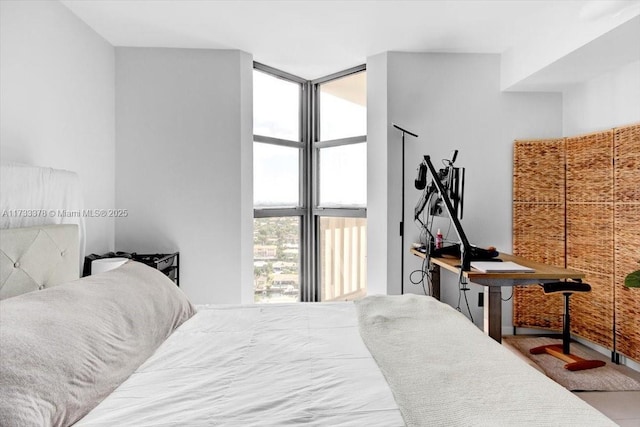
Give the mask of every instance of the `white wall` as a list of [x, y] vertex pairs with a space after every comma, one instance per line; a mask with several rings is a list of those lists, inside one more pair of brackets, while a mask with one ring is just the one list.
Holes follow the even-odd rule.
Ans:
[[181, 251], [180, 285], [194, 303], [231, 303], [250, 302], [252, 281], [252, 110], [252, 58], [239, 51], [145, 48], [116, 48], [116, 201], [118, 208], [129, 210], [129, 218], [116, 220], [116, 246], [121, 250], [149, 252]]
[[[79, 175], [83, 188], [85, 209], [114, 209], [115, 112], [114, 107], [114, 48], [57, 1], [1, 1], [0, 6], [0, 155], [2, 160], [75, 171]], [[87, 236], [87, 253], [96, 252], [101, 253], [114, 248], [114, 221], [110, 218], [86, 218]]]
[[[369, 247], [369, 282], [376, 280], [373, 275], [379, 267], [371, 266], [371, 260], [387, 258], [388, 294], [400, 293], [400, 239], [398, 231], [401, 209], [401, 153], [400, 134], [391, 128], [390, 123], [395, 122], [418, 134], [418, 139], [408, 138], [406, 142], [405, 203], [405, 246], [419, 239], [419, 229], [413, 225], [413, 209], [421, 193], [414, 186], [416, 169], [424, 154], [431, 155], [436, 166], [454, 149], [460, 149], [457, 164], [466, 168], [467, 174], [463, 225], [471, 242], [485, 247], [493, 244], [500, 250], [510, 252], [512, 241], [512, 148], [514, 139], [555, 137], [562, 133], [562, 94], [534, 93], [504, 93], [500, 91], [500, 59], [499, 55], [414, 53], [388, 52], [385, 57], [370, 57], [367, 65], [368, 77], [387, 74], [386, 82], [383, 78], [370, 83], [369, 91], [387, 95], [387, 110], [377, 118], [379, 109], [375, 105], [368, 118], [369, 159], [386, 158], [388, 171], [380, 161], [369, 166], [369, 185], [375, 182], [377, 174], [387, 173], [388, 195], [386, 205], [368, 203], [368, 218], [385, 218], [387, 227], [368, 227], [368, 240], [388, 242], [388, 254], [380, 246]], [[442, 297], [444, 301], [455, 306], [458, 298], [457, 279], [443, 272]], [[405, 292], [422, 293], [421, 288], [408, 282], [409, 273], [422, 267], [417, 257], [406, 255], [404, 272]], [[482, 309], [477, 307], [477, 293], [481, 288], [473, 284], [469, 299], [476, 325], [482, 323]], [[511, 302], [503, 303], [503, 326], [511, 326]], [[448, 236], [456, 241], [453, 229]], [[504, 298], [509, 297], [510, 291], [504, 290]]]
[[606, 73], [581, 84], [574, 85], [564, 90], [563, 95], [563, 136], [571, 136], [640, 122], [640, 59], [611, 72]]
[[240, 245], [238, 259], [240, 271], [240, 281], [241, 303], [254, 303], [254, 293], [253, 284], [254, 278], [253, 255], [253, 131], [253, 59], [251, 55], [244, 53], [240, 53], [240, 106], [239, 110], [240, 130], [240, 155], [237, 173], [240, 175], [240, 202], [239, 211]]
[[387, 115], [387, 52], [368, 58], [367, 63], [367, 203], [367, 294], [388, 294], [387, 286], [393, 279], [389, 275], [388, 259], [393, 250], [389, 248], [388, 217], [388, 189], [389, 185], [388, 168], [388, 143], [387, 130], [389, 126], [389, 121]]

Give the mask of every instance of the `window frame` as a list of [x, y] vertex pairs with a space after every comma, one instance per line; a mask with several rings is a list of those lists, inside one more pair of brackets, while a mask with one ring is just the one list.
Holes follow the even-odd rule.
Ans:
[[320, 103], [319, 88], [322, 84], [358, 73], [366, 71], [366, 64], [363, 64], [311, 81], [311, 134], [310, 163], [309, 167], [312, 172], [309, 193], [311, 200], [310, 217], [312, 248], [310, 253], [311, 261], [311, 273], [313, 277], [314, 289], [311, 289], [314, 302], [319, 302], [321, 297], [320, 268], [320, 241], [319, 237], [320, 225], [320, 217], [344, 217], [367, 218], [367, 207], [344, 206], [336, 207], [323, 207], [319, 205], [320, 187], [319, 165], [320, 157], [320, 149], [325, 148], [343, 146], [352, 144], [367, 143], [367, 135], [361, 135], [322, 141], [320, 133]]
[[286, 139], [261, 135], [253, 133], [253, 142], [255, 142], [300, 149], [299, 166], [299, 190], [298, 205], [290, 207], [253, 207], [253, 218], [300, 217], [300, 240], [299, 263], [300, 286], [299, 301], [306, 301], [305, 291], [308, 273], [309, 258], [307, 248], [308, 243], [305, 231], [308, 226], [308, 198], [306, 193], [308, 184], [307, 174], [308, 166], [308, 142], [309, 138], [308, 123], [308, 114], [309, 106], [307, 101], [309, 88], [306, 80], [296, 76], [263, 64], [254, 61], [253, 69], [286, 81], [300, 84], [299, 115], [299, 142]]
[[253, 142], [270, 144], [300, 149], [299, 178], [299, 205], [294, 207], [254, 207], [253, 218], [286, 217], [300, 217], [300, 302], [319, 302], [321, 293], [319, 271], [320, 250], [319, 233], [319, 221], [321, 216], [367, 218], [367, 207], [322, 207], [318, 205], [319, 195], [319, 150], [323, 148], [334, 147], [367, 142], [367, 134], [325, 141], [320, 141], [319, 104], [320, 100], [317, 91], [321, 84], [367, 70], [364, 64], [317, 79], [309, 81], [294, 75], [254, 61], [254, 69], [289, 82], [300, 84], [300, 141], [294, 141], [261, 135], [253, 134]]

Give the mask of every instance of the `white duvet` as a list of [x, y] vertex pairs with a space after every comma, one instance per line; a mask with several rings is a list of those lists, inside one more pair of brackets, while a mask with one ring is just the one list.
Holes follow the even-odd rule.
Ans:
[[387, 383], [360, 337], [353, 303], [334, 303], [312, 304], [290, 304], [241, 306], [200, 306], [196, 315], [185, 323], [126, 381], [76, 425], [87, 426], [279, 426], [304, 424], [314, 426], [403, 426], [404, 422]]
[[[614, 425], [607, 418], [486, 337], [460, 314], [429, 297], [369, 297], [361, 303], [314, 303], [238, 306], [199, 306], [199, 312], [175, 331], [171, 337], [112, 394], [76, 425], [83, 426], [270, 426], [303, 425], [318, 426], [391, 427], [408, 425], [417, 426], [509, 426], [513, 425], [604, 426]], [[360, 327], [388, 378], [388, 384], [361, 336]], [[357, 307], [363, 324], [358, 325]]]

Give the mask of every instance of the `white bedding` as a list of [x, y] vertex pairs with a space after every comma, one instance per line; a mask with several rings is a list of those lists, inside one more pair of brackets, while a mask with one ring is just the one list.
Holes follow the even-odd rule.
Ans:
[[561, 427], [616, 426], [613, 422], [580, 399], [527, 364], [472, 325], [463, 314], [431, 297], [405, 295], [401, 296], [373, 296], [356, 301], [361, 336], [374, 357], [388, 382], [408, 426], [482, 426]]
[[300, 424], [320, 426], [404, 426], [403, 419], [383, 376], [360, 337], [353, 303], [304, 304], [245, 306], [200, 306], [197, 314], [175, 331], [156, 353], [111, 395], [79, 422], [77, 426], [210, 426], [278, 426]]
[[[373, 326], [364, 333], [378, 358], [388, 362], [382, 365], [390, 387], [360, 335], [355, 303], [291, 304], [239, 306], [201, 306], [198, 313], [180, 327], [134, 374], [76, 425], [83, 426], [281, 426], [302, 424], [316, 426], [405, 426], [453, 426], [554, 425], [597, 426], [614, 425], [607, 418], [538, 372], [478, 331], [468, 320], [452, 309], [428, 297], [384, 297], [363, 323]], [[370, 342], [372, 338], [383, 340], [375, 344]], [[420, 305], [420, 313], [410, 306]], [[399, 408], [405, 408], [404, 420]]]

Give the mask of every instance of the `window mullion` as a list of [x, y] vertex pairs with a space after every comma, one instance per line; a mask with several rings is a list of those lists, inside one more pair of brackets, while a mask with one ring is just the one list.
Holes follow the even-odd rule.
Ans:
[[294, 148], [299, 148], [303, 149], [306, 148], [304, 141], [295, 141], [279, 138], [271, 137], [260, 135], [254, 134], [253, 138], [254, 142], [257, 142], [269, 144], [289, 147]]
[[366, 135], [360, 135], [362, 136], [357, 136], [345, 138], [331, 140], [325, 141], [317, 141], [313, 144], [315, 148], [325, 148], [341, 146], [362, 143], [366, 143], [367, 139]]

